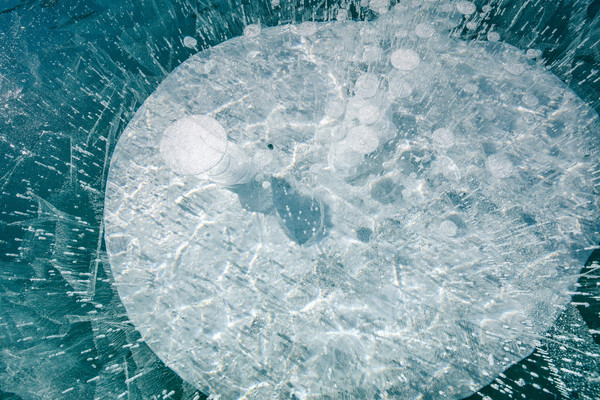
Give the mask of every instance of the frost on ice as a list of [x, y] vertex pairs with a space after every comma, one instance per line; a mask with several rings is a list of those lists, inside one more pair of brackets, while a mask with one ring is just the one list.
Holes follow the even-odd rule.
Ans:
[[[197, 54], [174, 71], [136, 114], [118, 144], [111, 165], [106, 194], [106, 244], [119, 292], [129, 316], [153, 350], [188, 382], [223, 398], [317, 397], [322, 395], [373, 398], [381, 393], [402, 394], [403, 398], [435, 397], [460, 398], [476, 391], [512, 364], [527, 356], [569, 301], [583, 257], [580, 245], [598, 222], [598, 194], [590, 176], [599, 157], [594, 133], [599, 130], [597, 116], [532, 58], [492, 36], [489, 42], [431, 41], [436, 28], [449, 21], [443, 13], [432, 14], [433, 20], [412, 19], [398, 6], [371, 23], [351, 22], [340, 9], [337, 22], [270, 28], [248, 25], [242, 36]], [[381, 51], [364, 63], [364, 38]], [[466, 16], [476, 12], [473, 2], [458, 2], [455, 9]], [[387, 2], [371, 2], [381, 12]]]

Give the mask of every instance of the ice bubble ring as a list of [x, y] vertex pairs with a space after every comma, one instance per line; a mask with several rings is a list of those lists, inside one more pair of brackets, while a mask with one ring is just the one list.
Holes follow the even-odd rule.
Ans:
[[[598, 222], [598, 194], [589, 175], [597, 171], [598, 147], [593, 134], [598, 128], [597, 117], [553, 76], [509, 46], [436, 39], [420, 26], [418, 35], [397, 36], [399, 17], [407, 29], [426, 22], [438, 28], [441, 21], [411, 20], [403, 10], [394, 8], [372, 25], [380, 40], [395, 43], [362, 80], [359, 23], [338, 22], [294, 29], [287, 27], [265, 28], [199, 53], [176, 69], [144, 103], [117, 144], [107, 181], [105, 222], [107, 250], [118, 290], [130, 318], [149, 345], [167, 365], [201, 390], [228, 398], [350, 397], [373, 398], [385, 392], [392, 396], [458, 398], [469, 395], [529, 353], [566, 304], [585, 255], [582, 249]], [[275, 206], [250, 212], [227, 185], [238, 180], [256, 183]], [[325, 205], [331, 210], [331, 225], [318, 243], [291, 240], [289, 231], [311, 229], [305, 215], [321, 216]], [[457, 11], [467, 16], [473, 7], [463, 2]], [[512, 63], [521, 65], [516, 76], [506, 69]], [[309, 238], [312, 233], [302, 231], [296, 237]], [[499, 87], [512, 89], [498, 97]], [[208, 62], [220, 68], [205, 69]]]

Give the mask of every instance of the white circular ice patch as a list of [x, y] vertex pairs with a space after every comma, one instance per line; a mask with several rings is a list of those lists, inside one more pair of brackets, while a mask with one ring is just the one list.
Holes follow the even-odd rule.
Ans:
[[476, 6], [473, 2], [467, 1], [459, 1], [456, 5], [457, 10], [461, 13], [465, 15], [469, 15], [473, 14], [477, 10]]
[[423, 38], [429, 38], [433, 36], [435, 32], [435, 28], [429, 23], [421, 23], [417, 25], [415, 29], [415, 33], [418, 37]]
[[500, 40], [500, 34], [497, 32], [491, 31], [487, 33], [487, 37], [488, 41], [492, 42], [496, 42]]
[[367, 154], [371, 153], [376, 150], [379, 145], [379, 140], [375, 131], [371, 127], [360, 125], [359, 126], [352, 128], [348, 133], [345, 140], [348, 146], [355, 151], [361, 154]]
[[223, 157], [227, 148], [227, 135], [222, 125], [213, 118], [201, 115], [195, 115], [182, 118], [173, 123], [166, 129], [160, 142], [160, 153], [167, 165], [174, 171], [180, 174], [201, 174], [213, 168]]
[[522, 75], [525, 70], [525, 65], [521, 63], [507, 63], [505, 66], [505, 70], [514, 75]]
[[194, 38], [190, 36], [185, 36], [183, 39], [183, 45], [189, 48], [195, 48], [197, 45], [197, 40]]
[[530, 93], [527, 93], [522, 96], [522, 100], [525, 105], [529, 107], [534, 108], [539, 104], [539, 99], [534, 95]]
[[369, 8], [379, 13], [385, 13], [388, 11], [390, 4], [390, 0], [370, 0], [369, 4]]
[[445, 149], [450, 148], [454, 145], [454, 136], [453, 132], [449, 129], [445, 128], [439, 128], [434, 131], [432, 135], [435, 146]]
[[402, 71], [411, 71], [418, 67], [420, 63], [420, 57], [416, 51], [412, 49], [399, 49], [394, 51], [391, 55], [390, 60], [392, 65], [396, 68]]
[[379, 79], [376, 75], [365, 73], [358, 78], [355, 84], [355, 92], [358, 97], [365, 99], [373, 97], [377, 92], [379, 83]]
[[457, 226], [453, 221], [449, 220], [444, 220], [439, 226], [439, 230], [442, 235], [450, 237], [455, 236], [458, 230]]
[[365, 47], [362, 58], [364, 62], [374, 62], [378, 61], [383, 53], [382, 48], [377, 45], [368, 45], [370, 46], [365, 46]]
[[479, 89], [479, 87], [475, 84], [471, 82], [469, 82], [464, 85], [463, 89], [466, 93], [473, 94], [477, 93]]
[[527, 57], [531, 59], [535, 59], [541, 57], [542, 53], [542, 51], [538, 49], [528, 49], [526, 52]]
[[448, 180], [456, 182], [460, 181], [461, 177], [460, 171], [454, 160], [447, 156], [442, 155], [438, 158], [436, 163], [442, 175], [448, 179]]
[[[375, 398], [383, 393], [401, 393], [401, 398], [464, 398], [495, 379], [506, 368], [530, 354], [571, 297], [589, 242], [598, 242], [600, 197], [594, 182], [599, 156], [597, 116], [554, 76], [514, 47], [500, 43], [462, 41], [447, 37], [397, 39], [398, 26], [413, 27], [420, 23], [448, 27], [447, 17], [429, 16], [404, 2], [375, 21], [318, 23], [308, 52], [292, 26], [265, 28], [255, 37], [241, 36], [196, 54], [172, 72], [137, 112], [116, 145], [107, 181], [105, 212], [105, 241], [115, 283], [129, 317], [153, 351], [187, 382], [222, 399], [323, 398]], [[383, 57], [367, 65], [387, 93], [373, 93], [355, 81], [365, 73], [363, 28], [376, 33], [384, 54], [392, 54], [391, 63]], [[367, 105], [377, 107], [380, 119], [366, 126]], [[521, 65], [521, 75], [509, 73], [504, 65]], [[537, 103], [523, 97], [525, 93], [543, 94]], [[413, 49], [382, 47], [410, 42]], [[210, 181], [200, 172], [209, 167]], [[419, 72], [420, 55], [427, 58]]]
[[365, 125], [369, 125], [374, 123], [378, 121], [380, 116], [380, 111], [378, 107], [371, 104], [367, 104], [361, 108], [359, 112], [358, 118], [361, 124]]

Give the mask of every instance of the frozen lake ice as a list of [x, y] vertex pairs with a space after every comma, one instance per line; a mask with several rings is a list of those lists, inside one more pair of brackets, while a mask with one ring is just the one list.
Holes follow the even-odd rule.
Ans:
[[[430, 58], [417, 41], [463, 40], [469, 50], [474, 43], [508, 43], [523, 51], [526, 63], [505, 66], [509, 73], [524, 73], [539, 66], [553, 73], [598, 114], [600, 110], [600, 0], [477, 0], [471, 5], [459, 0], [85, 0], [74, 2], [55, 0], [6, 0], [0, 4], [0, 292], [0, 398], [4, 400], [138, 399], [205, 400], [211, 388], [183, 380], [164, 353], [157, 355], [150, 346], [161, 339], [144, 340], [120, 299], [104, 241], [104, 200], [111, 158], [119, 141], [136, 112], [172, 71], [190, 57], [237, 36], [258, 40], [271, 27], [293, 23], [297, 34], [314, 41], [322, 33], [319, 21], [343, 21], [366, 25], [382, 16], [404, 16], [388, 42], [379, 41], [382, 34], [364, 28], [339, 49], [343, 49], [359, 36], [357, 58], [336, 86], [344, 88], [319, 109], [327, 129], [315, 131], [298, 123], [279, 134], [300, 133], [305, 142], [331, 147], [331, 141], [344, 144], [324, 159], [306, 161], [306, 166], [321, 163], [333, 173], [350, 176], [359, 163], [366, 172], [364, 198], [381, 206], [382, 216], [410, 200], [410, 191], [428, 193], [437, 183], [427, 180], [419, 187], [398, 185], [398, 176], [415, 174], [460, 186], [469, 176], [464, 165], [474, 164], [491, 179], [514, 182], [524, 169], [514, 154], [491, 141], [483, 143], [483, 155], [465, 163], [454, 152], [466, 143], [461, 128], [428, 125], [415, 135], [427, 138], [427, 150], [403, 159], [386, 145], [391, 136], [423, 124], [423, 119], [410, 119], [414, 109], [399, 108], [423, 98], [424, 86], [405, 79], [407, 74], [419, 76]], [[573, 255], [582, 261], [568, 303], [544, 334], [529, 342], [536, 348], [468, 396], [465, 400], [558, 399], [598, 399], [600, 391], [600, 304], [598, 228], [579, 214], [592, 204], [583, 197], [577, 168], [572, 168], [568, 179], [558, 182], [551, 171], [539, 178], [552, 190], [576, 193], [558, 205], [557, 224], [536, 216], [538, 198], [520, 206], [526, 212], [503, 207], [501, 199], [492, 201], [505, 223], [497, 229], [509, 228], [516, 217], [524, 221], [516, 236], [530, 240], [532, 230], [554, 232], [557, 226], [573, 232]], [[248, 150], [228, 135], [224, 155], [203, 177], [182, 176], [183, 181], [207, 182], [241, 212], [269, 219], [268, 229], [276, 229], [291, 248], [313, 248], [340, 237], [339, 210], [304, 177], [323, 176], [317, 168], [298, 179], [278, 168], [258, 179], [256, 171], [270, 169], [288, 153], [280, 145], [267, 140]], [[452, 215], [428, 227], [437, 237], [460, 242], [470, 222]], [[349, 226], [345, 237], [354, 245], [367, 246], [382, 240], [380, 223]], [[544, 96], [510, 87], [500, 103], [517, 104], [529, 110], [547, 109]], [[223, 92], [208, 115], [186, 110], [185, 117], [208, 117], [229, 135], [231, 122], [218, 108], [232, 100]], [[390, 64], [391, 51], [415, 49], [420, 65], [405, 73]], [[540, 116], [543, 125], [533, 130], [532, 139], [563, 130], [565, 112]], [[491, 98], [481, 82], [469, 81], [453, 92], [453, 102], [460, 105], [464, 96]], [[314, 121], [287, 107], [272, 115], [273, 133], [286, 121]], [[459, 207], [473, 207], [467, 192], [448, 193], [448, 198]], [[284, 345], [285, 340], [268, 332], [261, 337], [263, 349]], [[387, 232], [398, 232], [395, 242], [411, 239], [402, 236], [403, 220], [387, 220]], [[600, 168], [596, 164], [583, 174], [596, 189], [600, 187]], [[346, 280], [330, 279], [321, 267], [316, 287], [327, 287]], [[175, 328], [178, 315], [162, 307], [161, 321]], [[391, 389], [375, 393], [377, 399], [404, 398], [404, 394]], [[183, 196], [179, 207], [190, 207], [181, 222], [200, 210]], [[376, 164], [385, 172], [399, 170], [398, 175], [373, 180]], [[286, 81], [301, 89], [303, 83], [274, 75], [268, 83]], [[509, 245], [499, 250], [504, 263], [512, 264]], [[522, 328], [522, 321], [506, 319], [503, 329]], [[186, 120], [179, 117], [157, 134], [163, 141], [168, 128]], [[550, 250], [555, 238], [539, 234]], [[214, 65], [209, 62], [201, 68], [208, 78]], [[387, 92], [389, 107], [379, 103], [382, 91]], [[211, 307], [203, 303], [203, 318], [210, 318]], [[147, 176], [153, 177], [156, 166], [148, 162]], [[432, 391], [422, 397], [439, 398], [445, 394]], [[522, 118], [528, 125], [536, 121], [525, 112]], [[306, 87], [298, 99], [310, 102]], [[349, 309], [343, 317], [361, 319]], [[343, 396], [361, 397], [349, 388]], [[423, 145], [409, 141], [412, 151]], [[419, 286], [431, 285], [429, 280], [420, 279]], [[175, 171], [168, 181], [181, 179]], [[550, 152], [563, 151], [558, 143]], [[423, 389], [421, 382], [409, 390]], [[311, 86], [318, 95], [321, 85]], [[378, 129], [384, 123], [393, 129]], [[465, 216], [460, 208], [453, 213]]]
[[[442, 8], [425, 16], [411, 13], [401, 4], [372, 22], [342, 21], [273, 27], [248, 26], [243, 35], [197, 54], [173, 71], [138, 111], [116, 145], [107, 182], [105, 220], [107, 249], [118, 290], [130, 319], [163, 362], [201, 390], [228, 398], [314, 398], [325, 395], [375, 398], [383, 393], [404, 398], [462, 398], [495, 379], [507, 367], [529, 355], [569, 301], [585, 256], [582, 245], [598, 228], [598, 194], [593, 175], [598, 168], [598, 116], [552, 74], [523, 51], [497, 41], [467, 43], [438, 33], [452, 21], [453, 9]], [[184, 126], [192, 117], [208, 132], [226, 132], [227, 139], [214, 141], [218, 154], [183, 146], [169, 156], [159, 149], [173, 126]], [[212, 173], [222, 155], [241, 164]], [[198, 157], [198, 170], [176, 168], [190, 156]], [[460, 2], [455, 7], [465, 16], [474, 13], [472, 2]], [[233, 181], [213, 178], [234, 170]], [[237, 181], [242, 169], [251, 175]]]

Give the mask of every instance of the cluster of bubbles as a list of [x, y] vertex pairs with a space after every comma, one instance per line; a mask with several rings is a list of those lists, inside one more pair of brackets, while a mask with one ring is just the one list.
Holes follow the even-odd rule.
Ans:
[[592, 133], [598, 128], [597, 117], [555, 77], [535, 62], [536, 51], [523, 52], [500, 42], [491, 31], [487, 42], [467, 43], [449, 37], [447, 31], [477, 10], [473, 2], [401, 2], [391, 9], [388, 1], [372, 1], [368, 5], [382, 15], [376, 22], [350, 22], [344, 9], [338, 12], [337, 21], [266, 28], [248, 24], [242, 36], [198, 54], [174, 71], [140, 109], [117, 146], [107, 186], [106, 243], [119, 292], [129, 315], [155, 352], [186, 380], [204, 390], [230, 398], [316, 398], [320, 396], [374, 398], [385, 394], [407, 398], [459, 398], [476, 391], [513, 363], [527, 356], [569, 300], [581, 261], [578, 246], [598, 217], [598, 190], [590, 183], [599, 150]]

